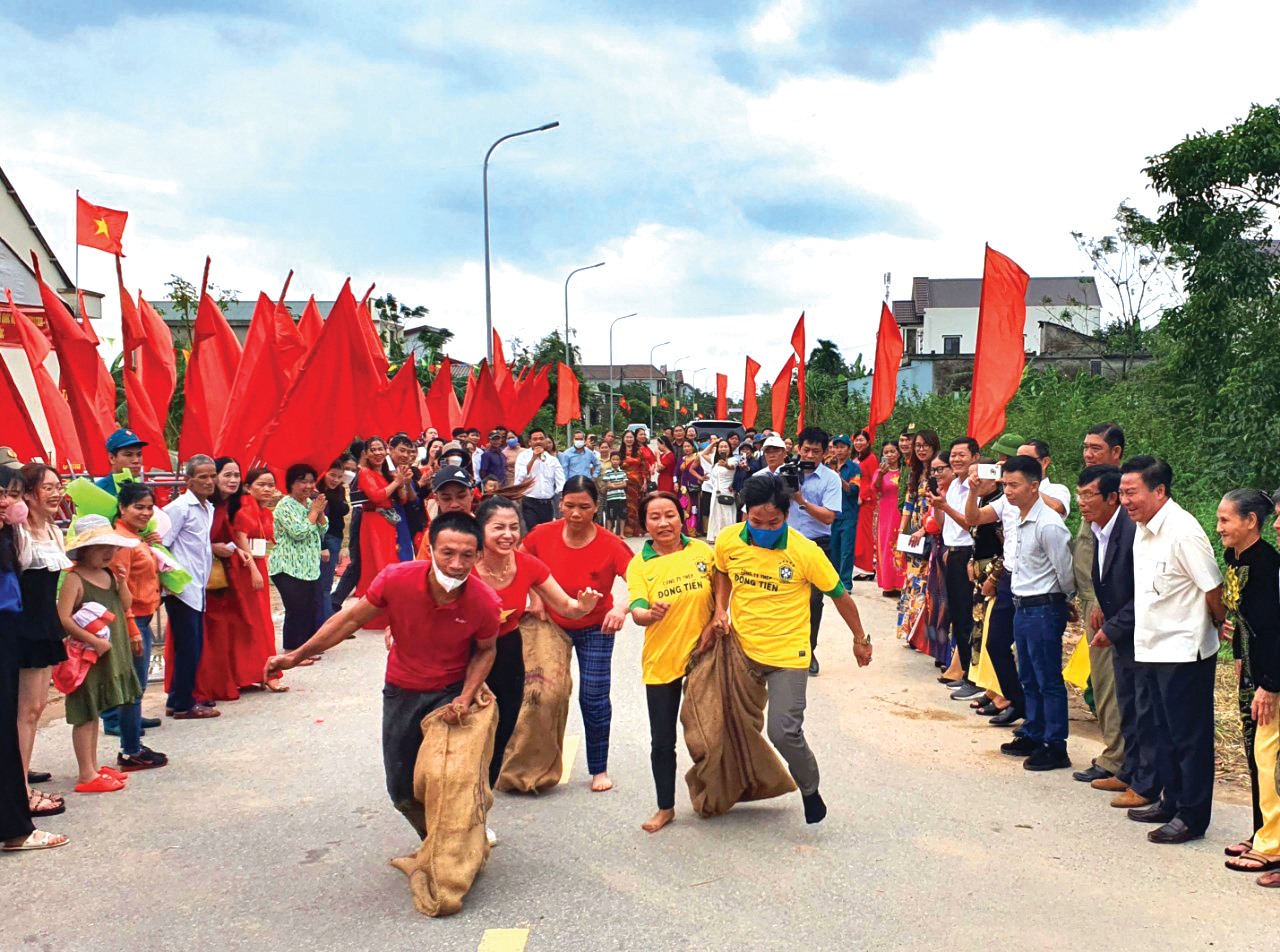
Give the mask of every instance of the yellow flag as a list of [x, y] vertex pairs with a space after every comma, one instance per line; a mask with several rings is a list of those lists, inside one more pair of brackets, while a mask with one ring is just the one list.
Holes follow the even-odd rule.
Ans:
[[1089, 639], [1087, 635], [1082, 636], [1063, 670], [1063, 679], [1081, 689], [1085, 691], [1091, 672], [1088, 644]]

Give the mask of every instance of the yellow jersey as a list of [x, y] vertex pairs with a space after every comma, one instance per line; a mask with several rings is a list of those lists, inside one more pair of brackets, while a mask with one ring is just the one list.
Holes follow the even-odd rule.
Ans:
[[751, 542], [746, 523], [724, 531], [717, 537], [715, 547], [715, 568], [729, 577], [731, 588], [729, 612], [732, 625], [747, 656], [758, 663], [779, 668], [808, 668], [810, 661], [810, 596], [811, 586], [834, 598], [845, 593], [837, 572], [816, 544], [789, 527], [773, 547], [762, 547]]
[[711, 583], [713, 562], [712, 549], [704, 542], [682, 536], [683, 549], [667, 555], [659, 555], [648, 541], [629, 564], [626, 576], [630, 608], [649, 608], [661, 601], [669, 606], [663, 618], [646, 627], [642, 655], [643, 683], [665, 685], [684, 676], [694, 647], [714, 611], [714, 595]]

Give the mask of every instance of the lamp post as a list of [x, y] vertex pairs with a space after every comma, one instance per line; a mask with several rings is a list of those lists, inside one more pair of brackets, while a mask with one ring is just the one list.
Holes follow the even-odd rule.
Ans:
[[653, 365], [655, 351], [660, 347], [669, 345], [671, 341], [658, 343], [651, 348], [649, 365], [650, 377], [650, 412], [649, 433], [652, 434], [654, 423], [654, 407], [656, 403], [656, 391], [653, 374], [654, 364]]
[[[691, 379], [695, 402], [697, 393], [696, 378], [697, 374], [708, 368], [699, 368], [691, 372]], [[696, 408], [696, 402], [695, 404], [695, 410]]]
[[611, 432], [614, 428], [614, 372], [612, 339], [614, 326], [621, 321], [636, 316], [638, 312], [629, 314], [618, 317], [611, 322], [609, 330], [609, 399], [610, 403], [609, 420], [609, 429]]
[[669, 367], [670, 381], [670, 385], [676, 396], [676, 400], [675, 404], [672, 408], [672, 417], [673, 425], [678, 421], [678, 417], [680, 398], [682, 395], [682, 389], [677, 386], [675, 379], [675, 369], [682, 360], [690, 359], [691, 355], [684, 355], [673, 362]]
[[[605, 262], [601, 261], [595, 264], [574, 269], [566, 277], [564, 285], [564, 304], [565, 322], [564, 345], [566, 366], [572, 367], [571, 349], [569, 338], [569, 320], [568, 287], [570, 279], [576, 274], [580, 272], [604, 266]], [[566, 446], [571, 440], [571, 423], [566, 423]]]
[[553, 129], [560, 125], [557, 120], [538, 127], [511, 133], [500, 138], [493, 143], [486, 153], [483, 165], [484, 244], [485, 260], [485, 276], [487, 356], [491, 368], [493, 359], [491, 299], [490, 248], [489, 206], [487, 182], [487, 174], [489, 159], [498, 145], [509, 139]]

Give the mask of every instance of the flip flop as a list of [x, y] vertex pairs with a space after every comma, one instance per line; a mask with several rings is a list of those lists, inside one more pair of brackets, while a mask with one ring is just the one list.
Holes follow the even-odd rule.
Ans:
[[1256, 881], [1258, 885], [1267, 888], [1280, 888], [1280, 875], [1274, 872], [1270, 872], [1258, 877]]
[[3, 845], [3, 851], [8, 852], [40, 850], [54, 848], [64, 845], [70, 841], [67, 836], [60, 834], [54, 834], [39, 830], [34, 830], [20, 845]]
[[127, 774], [115, 768], [108, 766], [101, 766], [98, 772], [100, 776], [104, 776], [122, 783], [126, 782], [129, 779]]
[[[1280, 869], [1280, 858], [1274, 858], [1250, 850], [1240, 856], [1229, 859], [1224, 863], [1225, 867], [1233, 871], [1249, 873], [1266, 873]], [[1251, 861], [1257, 864], [1252, 866], [1239, 865], [1241, 861]]]
[[1239, 857], [1252, 849], [1252, 842], [1251, 841], [1242, 841], [1236, 844], [1229, 846], [1224, 849], [1224, 854], [1229, 857]]
[[73, 789], [79, 793], [97, 793], [114, 792], [124, 789], [124, 783], [99, 773], [89, 782], [78, 784]]

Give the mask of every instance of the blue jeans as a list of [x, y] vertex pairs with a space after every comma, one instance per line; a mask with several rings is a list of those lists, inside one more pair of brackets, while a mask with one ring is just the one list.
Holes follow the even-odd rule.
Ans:
[[[137, 755], [142, 749], [141, 738], [142, 702], [141, 695], [135, 703], [123, 705], [103, 715], [104, 724], [109, 723], [109, 717], [117, 721], [121, 740], [121, 751], [126, 755]], [[134, 618], [143, 640], [143, 650], [141, 656], [133, 656], [134, 666], [144, 693], [147, 685], [153, 643], [152, 616]]]
[[1068, 733], [1068, 710], [1066, 689], [1062, 676], [1062, 637], [1065, 629], [1067, 610], [1066, 602], [1058, 601], [1050, 604], [1016, 608], [1014, 618], [1014, 636], [1018, 654], [1018, 674], [1025, 698], [1025, 723], [1020, 733], [1032, 740], [1065, 751]]
[[858, 521], [858, 509], [855, 507], [837, 516], [831, 526], [830, 549], [830, 559], [846, 589], [851, 591]]
[[612, 656], [616, 635], [604, 634], [598, 626], [579, 630], [567, 629], [576, 650], [580, 674], [579, 699], [584, 729], [588, 769], [592, 776], [607, 771], [612, 709], [610, 697]]
[[320, 574], [317, 583], [317, 600], [316, 631], [333, 614], [332, 593], [336, 569], [340, 557], [342, 541], [341, 537], [326, 534], [322, 541], [323, 550], [329, 553], [328, 561], [321, 560], [319, 568]]

